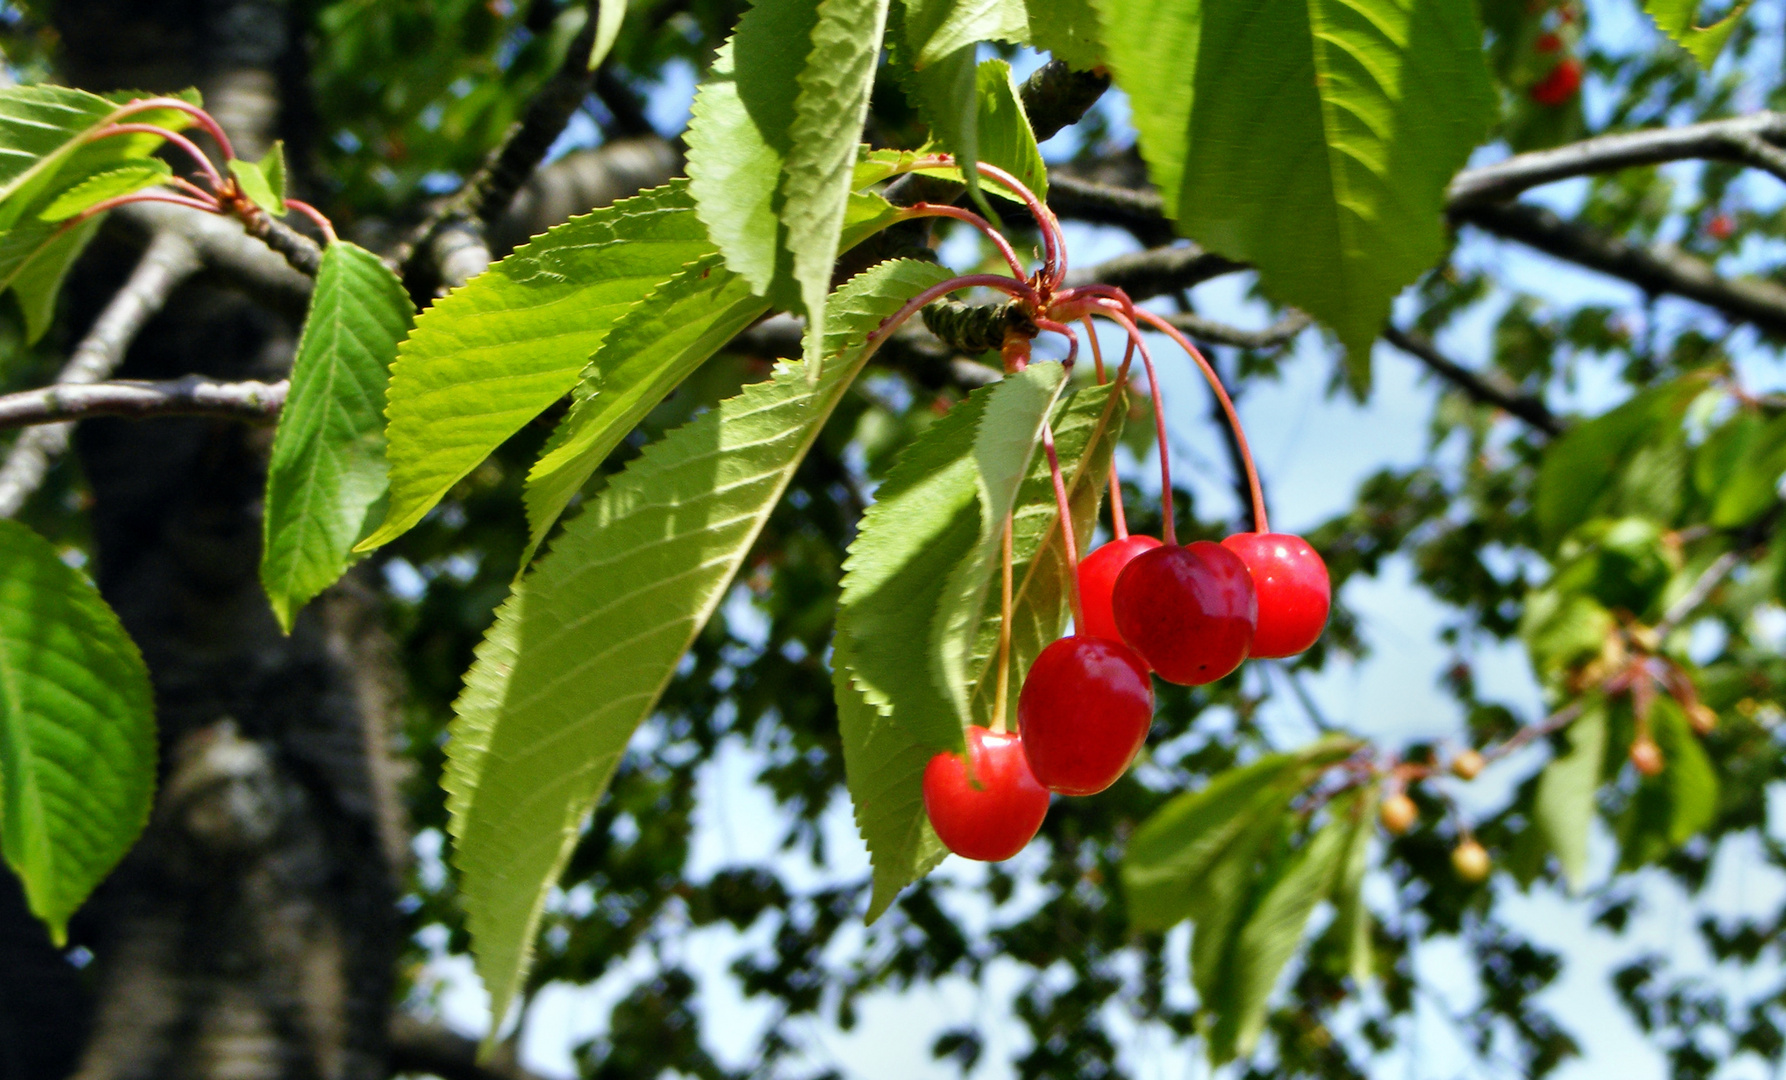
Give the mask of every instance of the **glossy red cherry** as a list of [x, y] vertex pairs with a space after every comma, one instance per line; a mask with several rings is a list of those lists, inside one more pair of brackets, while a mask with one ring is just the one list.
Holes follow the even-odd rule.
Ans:
[[1028, 672], [1019, 696], [1018, 716], [1023, 748], [1037, 782], [1054, 791], [1071, 795], [1092, 795], [1110, 786], [1128, 768], [1143, 745], [1152, 719], [1153, 698], [1149, 674], [1139, 658], [1119, 642], [1079, 634], [1055, 641], [1042, 651]]
[[1248, 568], [1257, 598], [1257, 621], [1249, 656], [1263, 658], [1287, 657], [1304, 651], [1318, 639], [1326, 623], [1330, 609], [1331, 589], [1328, 572], [1319, 554], [1300, 536], [1273, 533], [1239, 533], [1223, 539], [1222, 546], [1238, 555]]
[[1253, 640], [1258, 612], [1257, 599], [1248, 567], [1237, 554], [1211, 541], [1198, 541], [1186, 546], [1161, 546], [1133, 558], [1118, 577], [1113, 596], [1114, 617], [1123, 641], [1164, 679], [1184, 686], [1210, 683], [1232, 672], [1247, 656]]
[[1039, 829], [1049, 805], [1049, 793], [1033, 777], [1018, 735], [997, 733], [975, 726], [967, 731], [967, 753], [973, 764], [972, 776], [962, 755], [947, 751], [936, 754], [926, 766], [923, 783], [924, 804], [931, 824], [944, 844], [954, 853], [979, 861], [1000, 861], [1012, 857], [1028, 843]]
[[1077, 628], [1078, 633], [1120, 642], [1111, 604], [1113, 588], [1117, 577], [1130, 561], [1143, 552], [1161, 546], [1161, 541], [1150, 536], [1132, 535], [1120, 540], [1114, 540], [1099, 547], [1081, 561], [1078, 572], [1080, 593], [1085, 625]]
[[1583, 76], [1583, 66], [1581, 61], [1574, 57], [1565, 57], [1556, 64], [1544, 78], [1529, 90], [1530, 97], [1538, 104], [1547, 107], [1558, 107], [1568, 102], [1579, 90]]

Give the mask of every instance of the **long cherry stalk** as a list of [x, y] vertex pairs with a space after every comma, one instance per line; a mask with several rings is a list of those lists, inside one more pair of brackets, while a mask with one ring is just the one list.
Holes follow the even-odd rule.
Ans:
[[[1111, 496], [1111, 511], [1113, 535], [1117, 541], [1125, 540], [1129, 535], [1121, 485], [1113, 453], [1109, 466], [1109, 488]], [[1097, 382], [1102, 386], [1106, 381], [1106, 371], [1095, 327], [1090, 314], [1082, 317], [1093, 358]], [[1124, 369], [1127, 369], [1128, 358], [1125, 357]], [[1133, 347], [1131, 342], [1129, 348], [1131, 357]]]

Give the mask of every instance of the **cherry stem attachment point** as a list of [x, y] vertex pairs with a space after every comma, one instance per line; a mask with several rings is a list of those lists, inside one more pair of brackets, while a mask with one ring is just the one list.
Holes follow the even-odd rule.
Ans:
[[1059, 334], [1067, 338], [1069, 346], [1068, 354], [1062, 361], [1063, 366], [1070, 372], [1076, 360], [1078, 351], [1078, 340], [1076, 334], [1068, 324], [1043, 317], [1037, 317], [1032, 320], [1039, 329]]
[[1049, 464], [1068, 568], [1069, 599], [1076, 632], [1083, 632], [1085, 625], [1082, 603], [1078, 582], [1078, 570], [1079, 562], [1070, 505], [1055, 446], [1051, 425], [1046, 423], [1042, 427], [1042, 442]]
[[933, 301], [952, 292], [967, 288], [984, 287], [1002, 291], [1017, 298], [1039, 303], [1039, 298], [1034, 289], [1026, 282], [994, 274], [976, 274], [955, 277], [925, 289], [890, 316], [868, 335], [866, 341], [870, 345], [877, 345], [890, 335], [912, 315]]
[[1254, 532], [1269, 533], [1270, 527], [1258, 473], [1244, 430], [1232, 401], [1219, 376], [1208, 361], [1189, 339], [1167, 320], [1145, 309], [1133, 308], [1134, 313], [1151, 327], [1170, 336], [1187, 353], [1200, 369], [1221, 407], [1234, 436], [1245, 471], [1252, 505]]
[[298, 212], [311, 220], [323, 235], [327, 243], [333, 244], [339, 239], [329, 219], [312, 205], [297, 199], [287, 198], [284, 201], [287, 207]]

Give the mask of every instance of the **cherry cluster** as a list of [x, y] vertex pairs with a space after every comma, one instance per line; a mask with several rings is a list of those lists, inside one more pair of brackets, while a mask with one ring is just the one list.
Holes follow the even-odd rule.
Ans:
[[[1053, 793], [1080, 796], [1103, 792], [1131, 766], [1145, 741], [1153, 716], [1152, 674], [1177, 685], [1202, 686], [1232, 673], [1246, 658], [1279, 658], [1301, 653], [1320, 637], [1330, 610], [1330, 581], [1323, 560], [1302, 537], [1270, 531], [1255, 465], [1233, 404], [1208, 361], [1178, 329], [1111, 286], [1061, 287], [1065, 277], [1064, 241], [1054, 214], [1014, 177], [982, 162], [980, 173], [1026, 203], [1041, 229], [1045, 262], [1027, 278], [1010, 244], [984, 219], [961, 208], [920, 204], [904, 212], [911, 217], [946, 217], [974, 225], [995, 244], [1013, 273], [958, 276], [920, 294], [870, 335], [871, 348], [924, 305], [955, 290], [982, 286], [1006, 292], [1032, 327], [1067, 337], [1069, 366], [1079, 351], [1073, 322], [1085, 327], [1101, 383], [1107, 376], [1092, 318], [1105, 318], [1126, 332], [1127, 348], [1114, 380], [1121, 387], [1137, 354], [1147, 369], [1160, 453], [1163, 538], [1128, 534], [1114, 469], [1110, 475], [1114, 539], [1078, 560], [1066, 485], [1047, 426], [1042, 439], [1051, 469], [1063, 552], [1070, 568], [1069, 593], [1076, 632], [1043, 648], [1025, 675], [1017, 698], [1017, 733], [1005, 731], [1010, 655], [1010, 522], [1007, 518], [997, 696], [991, 728], [970, 727], [965, 752], [941, 751], [928, 763], [922, 783], [926, 810], [937, 835], [952, 852], [974, 859], [997, 862], [1018, 853], [1039, 830]], [[1158, 379], [1140, 325], [1169, 335], [1198, 366], [1223, 409], [1246, 469], [1256, 530], [1212, 541], [1176, 542], [1163, 403]], [[1008, 330], [1003, 352], [1007, 371], [1021, 371], [1030, 360], [1030, 336]], [[951, 161], [925, 157], [913, 169]]]

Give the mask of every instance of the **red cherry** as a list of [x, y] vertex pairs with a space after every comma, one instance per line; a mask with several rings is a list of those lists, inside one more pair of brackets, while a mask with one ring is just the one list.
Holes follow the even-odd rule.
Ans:
[[1071, 795], [1092, 795], [1112, 785], [1128, 768], [1143, 744], [1152, 720], [1153, 698], [1149, 674], [1139, 658], [1119, 642], [1079, 634], [1055, 641], [1042, 651], [1028, 672], [1018, 699], [1018, 718], [1024, 752], [1037, 781], [1053, 791]]
[[1080, 634], [1116, 641], [1121, 640], [1111, 608], [1112, 593], [1116, 579], [1129, 562], [1143, 552], [1161, 546], [1161, 541], [1150, 536], [1132, 535], [1105, 544], [1093, 551], [1080, 562], [1078, 575], [1085, 626], [1077, 628]]
[[1574, 57], [1566, 57], [1555, 65], [1547, 75], [1529, 90], [1530, 97], [1541, 106], [1556, 107], [1563, 105], [1573, 98], [1579, 90], [1583, 76], [1583, 66], [1580, 60]]
[[1018, 735], [994, 733], [979, 726], [967, 730], [967, 752], [973, 763], [972, 779], [963, 756], [950, 750], [936, 754], [926, 767], [923, 783], [924, 804], [931, 823], [943, 843], [954, 853], [979, 861], [1002, 861], [1018, 853], [1038, 831], [1048, 808], [1049, 794], [1033, 777]]
[[1113, 595], [1114, 615], [1123, 640], [1164, 679], [1184, 686], [1210, 683], [1232, 672], [1247, 656], [1253, 640], [1258, 614], [1257, 596], [1246, 563], [1233, 552], [1211, 541], [1198, 541], [1186, 546], [1162, 546], [1135, 557], [1118, 577]]
[[1249, 656], [1263, 658], [1287, 657], [1304, 651], [1318, 639], [1326, 623], [1330, 607], [1331, 588], [1328, 572], [1319, 554], [1300, 536], [1273, 533], [1239, 533], [1223, 539], [1222, 546], [1238, 555], [1248, 568], [1257, 597], [1257, 622]]
[[1534, 43], [1534, 51], [1539, 54], [1546, 54], [1558, 52], [1562, 49], [1563, 44], [1559, 35], [1547, 32], [1539, 36]]
[[1721, 242], [1728, 240], [1735, 233], [1735, 224], [1733, 218], [1728, 213], [1719, 213], [1712, 217], [1706, 227], [1706, 231], [1713, 240]]

